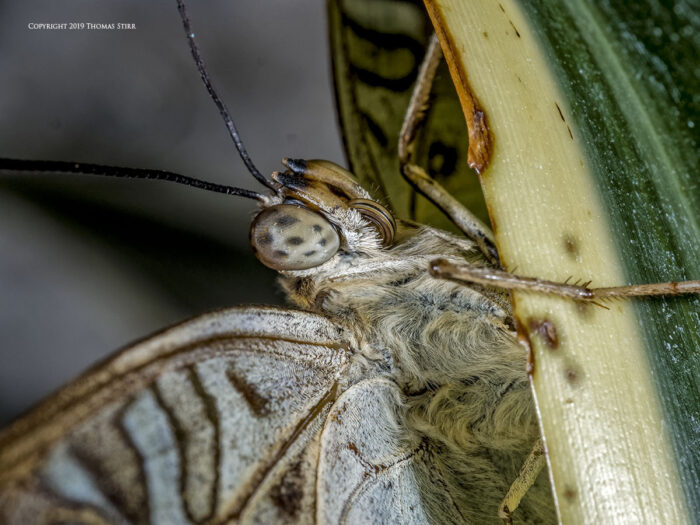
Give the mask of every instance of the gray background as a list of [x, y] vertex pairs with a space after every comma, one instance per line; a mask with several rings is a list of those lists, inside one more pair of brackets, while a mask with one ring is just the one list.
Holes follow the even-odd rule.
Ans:
[[[120, 181], [84, 176], [13, 174], [0, 171], [0, 424], [5, 423], [30, 405], [118, 347], [172, 323], [211, 309], [237, 304], [284, 302], [274, 285], [274, 273], [260, 267], [248, 250], [247, 234], [253, 202], [158, 182]], [[66, 160], [169, 170], [214, 181], [258, 189], [242, 165], [212, 102], [207, 96], [195, 70], [173, 1], [36, 1], [0, 3], [0, 155], [13, 158]], [[330, 81], [325, 3], [319, 0], [294, 1], [192, 1], [189, 10], [200, 47], [215, 84], [232, 112], [251, 154], [264, 174], [278, 168], [281, 157], [327, 158], [344, 164]], [[28, 30], [28, 22], [136, 23], [135, 31]]]

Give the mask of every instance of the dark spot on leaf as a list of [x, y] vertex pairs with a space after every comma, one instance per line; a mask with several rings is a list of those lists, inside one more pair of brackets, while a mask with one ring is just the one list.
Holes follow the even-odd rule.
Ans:
[[568, 486], [565, 486], [564, 495], [567, 500], [571, 501], [576, 499], [577, 495], [577, 493], [575, 489]]
[[519, 32], [516, 27], [510, 19], [509, 18], [509, 22], [515, 32], [516, 35], [519, 39], [521, 36]]
[[594, 305], [588, 302], [576, 301], [576, 309], [579, 314], [584, 318], [588, 317], [592, 314]]
[[294, 246], [296, 246], [300, 245], [304, 243], [304, 239], [298, 236], [294, 236], [286, 239], [287, 244]]
[[529, 322], [529, 327], [531, 332], [536, 334], [540, 337], [547, 347], [553, 350], [559, 346], [559, 340], [556, 327], [553, 322], [547, 319], [541, 320], [532, 318]]
[[483, 33], [484, 38], [488, 38], [488, 34], [485, 30]]
[[576, 237], [571, 234], [565, 234], [563, 238], [563, 242], [565, 250], [570, 257], [574, 260], [580, 262], [580, 252], [579, 243]]
[[565, 370], [565, 376], [567, 381], [572, 385], [576, 385], [580, 380], [580, 373], [575, 367], [570, 365]]
[[562, 121], [565, 122], [565, 118], [562, 111], [561, 111], [560, 107], [556, 101], [555, 103], [555, 107], [556, 105], [557, 110]]

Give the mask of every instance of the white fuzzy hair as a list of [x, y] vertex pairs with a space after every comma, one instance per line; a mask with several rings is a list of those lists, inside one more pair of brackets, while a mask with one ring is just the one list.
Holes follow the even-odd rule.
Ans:
[[[474, 523], [499, 523], [496, 510], [538, 436], [535, 412], [526, 372], [525, 351], [516, 343], [512, 329], [512, 315], [507, 296], [503, 293], [432, 278], [427, 271], [430, 260], [437, 258], [485, 265], [471, 242], [436, 229], [402, 224], [398, 240], [392, 247], [382, 248], [377, 231], [354, 210], [336, 210], [336, 215], [328, 218], [341, 227], [345, 245], [338, 254], [321, 266], [309, 270], [283, 273], [280, 280], [291, 301], [302, 308], [318, 312], [346, 325], [356, 336], [360, 354], [355, 357], [356, 376], [382, 375], [396, 382], [405, 395], [401, 417], [410, 432], [429, 443], [429, 452], [455, 490], [457, 503], [463, 515]], [[542, 475], [515, 513], [517, 522], [546, 523], [555, 521], [548, 480]]]

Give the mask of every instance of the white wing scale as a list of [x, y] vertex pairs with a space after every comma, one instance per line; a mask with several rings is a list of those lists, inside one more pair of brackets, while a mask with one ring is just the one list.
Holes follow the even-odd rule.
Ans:
[[433, 463], [428, 445], [408, 432], [401, 421], [403, 397], [394, 382], [380, 377], [365, 379], [341, 393], [352, 358], [351, 344], [343, 330], [323, 317], [304, 312], [271, 308], [239, 308], [202, 316], [132, 346], [69, 385], [0, 435], [0, 520], [12, 523], [68, 521], [86, 523], [385, 523], [399, 516], [404, 523], [463, 521]]
[[[0, 435], [0, 520], [19, 523], [49, 521], [188, 523], [234, 519], [250, 512], [275, 477], [281, 477], [291, 460], [299, 461], [317, 435], [337, 393], [337, 382], [349, 366], [350, 346], [341, 329], [319, 315], [273, 308], [249, 308], [224, 311], [197, 318], [130, 347], [63, 389]], [[268, 497], [277, 509], [286, 497], [269, 490]]]
[[378, 377], [357, 383], [342, 395], [331, 410], [321, 438], [321, 454], [318, 473], [318, 492], [320, 499], [317, 511], [317, 523], [387, 523], [398, 522], [404, 524], [444, 523], [465, 523], [464, 519], [459, 512], [433, 461], [430, 446], [417, 435], [411, 435], [402, 422], [403, 397], [396, 384], [388, 379]]

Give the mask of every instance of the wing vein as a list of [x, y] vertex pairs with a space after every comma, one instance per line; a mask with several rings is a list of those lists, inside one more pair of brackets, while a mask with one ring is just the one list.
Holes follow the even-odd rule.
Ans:
[[302, 417], [295, 427], [290, 436], [283, 444], [270, 462], [263, 467], [256, 477], [257, 478], [250, 490], [245, 496], [238, 509], [237, 508], [220, 521], [227, 522], [231, 520], [238, 520], [243, 514], [266, 479], [275, 466], [284, 456], [289, 449], [296, 441], [304, 430], [309, 426], [312, 421], [316, 419], [326, 406], [337, 398], [338, 383], [336, 380], [322, 397], [303, 418]]

